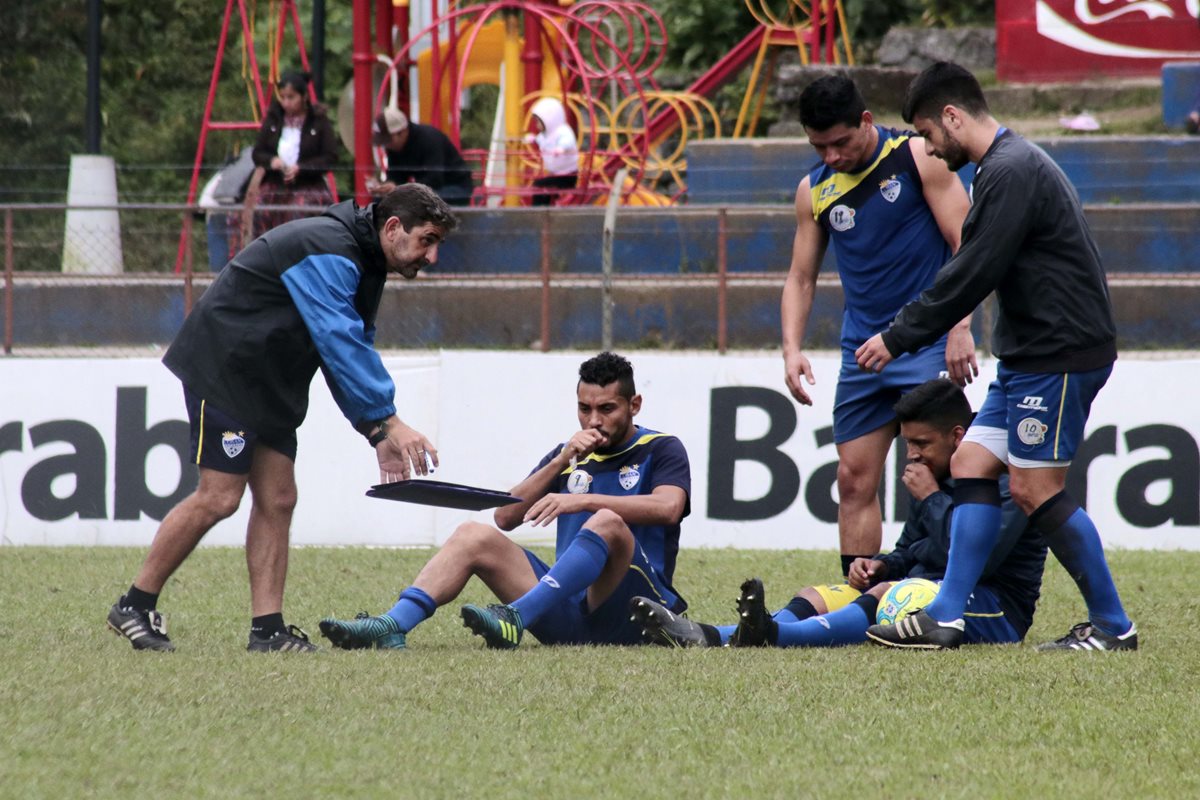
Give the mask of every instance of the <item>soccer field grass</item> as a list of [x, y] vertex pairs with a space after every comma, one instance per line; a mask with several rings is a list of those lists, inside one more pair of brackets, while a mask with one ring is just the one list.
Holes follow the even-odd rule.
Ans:
[[[103, 627], [107, 609], [138, 569], [144, 550], [108, 548], [0, 548], [0, 798], [154, 797], [632, 797], [1173, 797], [1200, 797], [1200, 768], [1196, 767], [1198, 648], [1194, 578], [1200, 571], [1200, 553], [1121, 551], [1109, 553], [1114, 575], [1141, 632], [1143, 649], [1133, 654], [1036, 654], [1030, 644], [1059, 636], [1085, 616], [1074, 586], [1053, 559], [1027, 646], [970, 647], [947, 653], [898, 652], [866, 646], [829, 650], [673, 650], [662, 648], [547, 648], [530, 639], [516, 652], [492, 652], [460, 626], [458, 605], [489, 598], [478, 582], [409, 637], [409, 652], [323, 652], [315, 656], [246, 654], [248, 596], [242, 550], [216, 547], [197, 551], [168, 586], [161, 603], [178, 653], [137, 653]], [[299, 549], [292, 552], [286, 618], [317, 636], [318, 618], [384, 609], [430, 554], [429, 550]], [[763, 576], [772, 608], [802, 585], [833, 579], [838, 560], [833, 552], [684, 550], [676, 581], [701, 621], [728, 622], [738, 585], [747, 575]]]

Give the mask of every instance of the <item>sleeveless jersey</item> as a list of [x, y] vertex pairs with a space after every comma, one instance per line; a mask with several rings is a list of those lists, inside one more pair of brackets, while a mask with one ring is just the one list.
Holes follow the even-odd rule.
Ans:
[[854, 350], [874, 334], [885, 330], [902, 307], [931, 285], [938, 270], [952, 255], [923, 196], [922, 183], [910, 149], [911, 133], [876, 126], [880, 140], [866, 167], [859, 172], [840, 173], [821, 163], [809, 173], [814, 220], [825, 230], [833, 247], [845, 297], [841, 346]]

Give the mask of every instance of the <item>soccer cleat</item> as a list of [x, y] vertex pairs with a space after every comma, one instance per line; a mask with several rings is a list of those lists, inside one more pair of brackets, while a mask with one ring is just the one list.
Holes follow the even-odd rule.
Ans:
[[1139, 647], [1136, 625], [1132, 624], [1127, 632], [1118, 636], [1109, 635], [1093, 627], [1090, 622], [1082, 622], [1072, 627], [1068, 633], [1060, 639], [1038, 645], [1036, 651], [1043, 652], [1065, 650], [1099, 650], [1103, 651], [1126, 650], [1135, 650]]
[[324, 619], [320, 621], [319, 628], [322, 635], [329, 639], [334, 647], [347, 650], [366, 649], [406, 649], [406, 635], [399, 631], [395, 620], [387, 616], [371, 616], [361, 611], [353, 620]]
[[500, 604], [492, 604], [484, 608], [467, 603], [462, 609], [461, 614], [464, 626], [470, 629], [475, 634], [483, 637], [490, 649], [515, 649], [520, 643], [524, 628], [519, 612], [510, 605]]
[[288, 625], [286, 631], [278, 631], [268, 637], [260, 637], [251, 630], [247, 650], [251, 652], [318, 652], [319, 648], [311, 643], [306, 632], [294, 625]]
[[738, 612], [739, 621], [736, 629], [730, 638], [729, 645], [733, 647], [760, 647], [768, 645], [773, 621], [766, 608], [763, 582], [757, 578], [751, 578], [742, 583], [736, 607]]
[[891, 625], [871, 625], [866, 632], [867, 637], [875, 643], [891, 647], [934, 650], [955, 649], [961, 646], [965, 624], [962, 619], [946, 622], [939, 622], [919, 608]]
[[115, 633], [128, 639], [135, 650], [149, 650], [171, 652], [176, 649], [168, 637], [164, 617], [157, 611], [121, 607], [114, 603], [107, 617], [107, 627]]
[[649, 643], [676, 647], [709, 646], [709, 642], [702, 627], [697, 623], [673, 613], [659, 603], [644, 597], [633, 597], [630, 602], [630, 621], [641, 626], [643, 639]]

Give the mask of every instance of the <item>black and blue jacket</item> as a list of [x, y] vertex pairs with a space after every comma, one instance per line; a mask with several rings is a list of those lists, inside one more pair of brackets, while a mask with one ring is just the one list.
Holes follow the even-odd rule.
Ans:
[[293, 433], [307, 413], [309, 386], [320, 367], [333, 396], [344, 415], [355, 427], [394, 414], [394, 384], [374, 347], [375, 321], [387, 275], [386, 262], [372, 219], [373, 206], [359, 208], [350, 200], [331, 206], [322, 216], [285, 223], [254, 240], [224, 268], [193, 308], [162, 361], [189, 390], [262, 435]]

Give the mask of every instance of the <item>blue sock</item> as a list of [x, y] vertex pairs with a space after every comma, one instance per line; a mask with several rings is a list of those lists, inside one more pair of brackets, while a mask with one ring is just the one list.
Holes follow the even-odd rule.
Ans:
[[722, 625], [720, 626], [714, 626], [720, 637], [721, 645], [723, 646], [729, 643], [732, 635], [735, 631], [738, 625]]
[[861, 604], [856, 601], [836, 611], [791, 623], [779, 622], [776, 645], [780, 647], [830, 647], [861, 643], [866, 640], [866, 629], [875, 620]]
[[1090, 622], [1104, 633], [1115, 636], [1127, 632], [1132, 624], [1123, 607], [1105, 558], [1101, 541], [1094, 523], [1085, 511], [1064, 491], [1047, 501], [1032, 514], [1029, 522], [1042, 532], [1051, 551], [1075, 581], [1086, 603]]
[[999, 537], [1001, 518], [999, 484], [997, 480], [979, 479], [962, 479], [957, 481], [954, 490], [954, 505], [951, 523], [951, 541], [946, 572], [936, 598], [924, 611], [939, 622], [948, 622], [962, 618], [968, 601]]
[[786, 606], [773, 614], [771, 618], [780, 623], [793, 623], [818, 615], [815, 608], [808, 600], [796, 595]]
[[396, 604], [383, 615], [391, 618], [396, 622], [401, 633], [407, 633], [433, 614], [437, 607], [437, 603], [426, 592], [419, 588], [410, 586], [402, 591]]
[[511, 604], [520, 614], [522, 623], [526, 628], [532, 624], [554, 605], [587, 588], [599, 577], [608, 559], [609, 549], [605, 541], [595, 533], [584, 527], [578, 534], [547, 574], [530, 590]]

